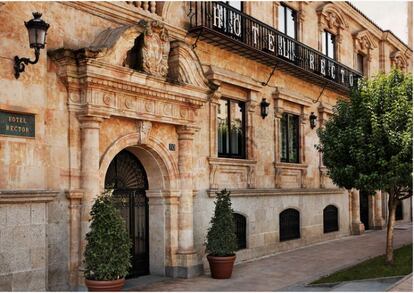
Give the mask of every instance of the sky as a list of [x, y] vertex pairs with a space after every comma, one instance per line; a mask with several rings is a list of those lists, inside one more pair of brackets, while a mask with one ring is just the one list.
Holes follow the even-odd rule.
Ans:
[[408, 30], [407, 29], [407, 1], [350, 1], [350, 2], [381, 28], [384, 30], [390, 30], [399, 38], [404, 42], [407, 43]]

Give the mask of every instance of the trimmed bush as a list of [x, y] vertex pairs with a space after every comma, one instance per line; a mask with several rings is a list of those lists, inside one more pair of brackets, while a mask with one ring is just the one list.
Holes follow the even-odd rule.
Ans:
[[112, 191], [106, 191], [96, 199], [90, 214], [91, 218], [90, 230], [86, 236], [87, 243], [85, 251], [85, 270], [84, 274], [86, 279], [93, 280], [114, 280], [122, 278], [126, 276], [130, 267], [130, 253], [131, 243], [124, 221], [119, 212], [112, 203]]
[[233, 210], [231, 206], [230, 192], [225, 189], [216, 193], [215, 208], [214, 215], [210, 222], [210, 226], [208, 230], [206, 242], [206, 249], [209, 254], [213, 256], [230, 256], [234, 255], [237, 248], [237, 243], [234, 226], [234, 221]]

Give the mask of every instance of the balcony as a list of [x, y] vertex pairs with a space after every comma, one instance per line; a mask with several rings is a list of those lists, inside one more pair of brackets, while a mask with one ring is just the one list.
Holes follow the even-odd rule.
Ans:
[[197, 42], [204, 41], [261, 63], [289, 73], [295, 76], [341, 93], [347, 94], [356, 84], [361, 75], [356, 71], [324, 55], [320, 52], [293, 39], [264, 23], [222, 2], [198, 2], [190, 2], [190, 22], [189, 35], [194, 36]]

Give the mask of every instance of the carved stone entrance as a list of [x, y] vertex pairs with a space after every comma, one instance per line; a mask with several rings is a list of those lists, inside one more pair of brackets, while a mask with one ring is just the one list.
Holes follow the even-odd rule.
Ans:
[[126, 227], [128, 231], [132, 244], [131, 252], [132, 256], [131, 262], [132, 266], [127, 277], [135, 277], [149, 274], [149, 235], [148, 200], [144, 193], [148, 188], [147, 176], [144, 168], [137, 158], [126, 149], [117, 154], [109, 166], [105, 179], [105, 188], [114, 188], [113, 195], [115, 199], [116, 205], [125, 221]]

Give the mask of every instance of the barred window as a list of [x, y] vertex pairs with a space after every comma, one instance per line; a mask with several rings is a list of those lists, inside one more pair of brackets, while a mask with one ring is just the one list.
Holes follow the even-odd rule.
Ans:
[[338, 208], [332, 205], [328, 205], [323, 211], [323, 217], [324, 233], [334, 232], [339, 230], [338, 223]]
[[246, 218], [242, 215], [237, 213], [233, 213], [235, 225], [235, 232], [237, 239], [237, 244], [238, 250], [244, 249], [247, 247], [246, 244]]
[[282, 211], [279, 216], [279, 225], [280, 241], [283, 241], [300, 238], [300, 212], [294, 209], [287, 209], [283, 211]]

